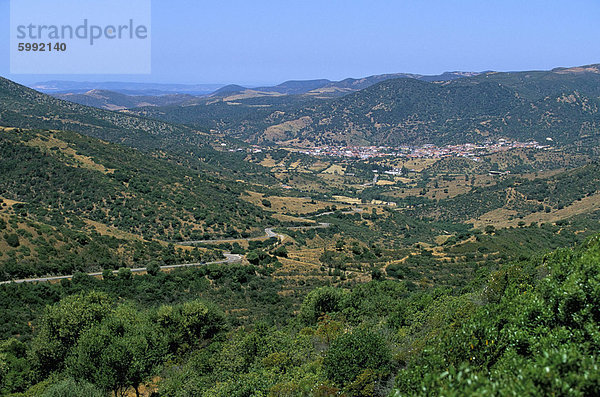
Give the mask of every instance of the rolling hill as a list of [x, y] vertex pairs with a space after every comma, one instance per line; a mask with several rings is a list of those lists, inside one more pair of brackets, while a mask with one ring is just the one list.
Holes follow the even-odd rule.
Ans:
[[[93, 257], [93, 253], [84, 256], [81, 251], [89, 244], [96, 247], [104, 265], [112, 258], [128, 257], [127, 263], [143, 262], [146, 254], [131, 257], [121, 250], [126, 246], [139, 245], [138, 249], [130, 248], [130, 254], [144, 249], [146, 242], [154, 240], [169, 241], [262, 235], [265, 226], [277, 224], [266, 212], [242, 199], [243, 185], [147, 155], [139, 151], [72, 132], [2, 128], [0, 132], [0, 217], [2, 225], [13, 224], [12, 228], [3, 232], [4, 239], [13, 232], [19, 234], [21, 244], [15, 243], [12, 248], [4, 247], [0, 262], [14, 263], [13, 270], [5, 273], [16, 276], [45, 273], [48, 267], [41, 266], [44, 258], [60, 263], [71, 262], [58, 254], [36, 249], [50, 245], [57, 249], [62, 246], [71, 259], [80, 262]], [[55, 273], [69, 268], [58, 267], [47, 270]], [[117, 238], [107, 242], [100, 235]], [[147, 249], [148, 253], [162, 249], [159, 244], [154, 250]], [[56, 238], [61, 235], [66, 236], [58, 244]], [[46, 231], [34, 234], [34, 229]], [[120, 262], [115, 259], [111, 267]], [[53, 235], [55, 244], [48, 238]], [[24, 263], [30, 270], [22, 268]]]
[[182, 104], [195, 98], [194, 96], [185, 94], [173, 94], [153, 96], [143, 95], [127, 95], [116, 92], [105, 90], [99, 90], [95, 89], [82, 93], [77, 93], [55, 94], [53, 96], [60, 99], [88, 106], [109, 110], [121, 110], [138, 107], [147, 106], [164, 106]]
[[115, 92], [127, 95], [137, 95], [154, 96], [181, 94], [194, 95], [207, 95], [222, 87], [224, 84], [172, 84], [150, 83], [120, 82], [82, 82], [72, 81], [55, 80], [51, 81], [33, 83], [30, 87], [38, 91], [48, 94], [81, 93], [96, 89]]
[[27, 128], [38, 128], [52, 130], [68, 130], [78, 132], [101, 139], [140, 148], [160, 148], [170, 141], [186, 140], [199, 142], [192, 130], [183, 127], [172, 125], [159, 121], [141, 118], [137, 116], [114, 112], [88, 107], [54, 98], [10, 81], [0, 77], [0, 125], [12, 127]]
[[116, 112], [85, 106], [48, 96], [0, 77], [0, 126], [34, 129], [72, 131], [113, 143], [122, 144], [171, 161], [175, 164], [185, 164], [193, 169], [206, 171], [225, 179], [238, 179], [243, 174], [246, 181], [259, 178], [262, 183], [269, 182], [260, 166], [244, 163], [240, 154], [221, 150], [219, 143], [228, 142], [226, 138], [213, 138], [197, 129], [138, 116], [130, 113]]
[[398, 78], [408, 78], [425, 81], [448, 81], [460, 78], [478, 75], [480, 73], [474, 72], [446, 72], [439, 75], [425, 75], [405, 73], [386, 74], [374, 75], [362, 78], [349, 78], [338, 81], [332, 81], [327, 79], [305, 80], [290, 80], [275, 86], [268, 86], [249, 88], [233, 84], [221, 88], [210, 95], [210, 97], [219, 97], [225, 100], [236, 100], [242, 98], [252, 98], [266, 96], [300, 96], [313, 97], [322, 99], [339, 97], [371, 86], [383, 81]]
[[593, 162], [583, 166], [560, 172], [551, 176], [531, 180], [513, 176], [505, 177], [492, 186], [477, 186], [467, 193], [450, 198], [430, 202], [415, 210], [420, 216], [424, 215], [441, 220], [470, 222], [475, 221], [479, 224], [498, 224], [504, 227], [511, 223], [524, 222], [549, 222], [575, 215], [592, 213], [600, 209], [600, 163]]
[[263, 233], [264, 226], [277, 224], [268, 214], [241, 198], [245, 184], [234, 181], [243, 177], [247, 182], [259, 175], [261, 183], [268, 183], [270, 177], [261, 171], [261, 166], [243, 163], [243, 155], [215, 150], [207, 136], [189, 128], [120, 113], [92, 108], [56, 99], [1, 78], [0, 83], [0, 126], [0, 163], [0, 218], [3, 231], [1, 235], [0, 276], [4, 278], [23, 277], [36, 274], [52, 274], [125, 265], [141, 265], [153, 258], [177, 258], [173, 249], [165, 250], [166, 242], [188, 239], [209, 239], [221, 236], [244, 236]]
[[545, 141], [548, 137], [560, 144], [585, 149], [597, 146], [599, 137], [600, 73], [597, 64], [583, 67], [555, 69], [550, 71], [495, 73], [491, 72], [442, 82], [438, 81], [431, 82], [410, 78], [389, 79], [335, 99], [305, 99], [309, 95], [237, 99], [234, 104], [223, 101], [197, 103], [192, 106], [175, 106], [138, 109], [136, 113], [149, 117], [206, 128], [252, 142], [262, 142], [304, 145], [339, 144], [348, 145], [409, 145], [478, 142], [490, 139], [504, 138]]

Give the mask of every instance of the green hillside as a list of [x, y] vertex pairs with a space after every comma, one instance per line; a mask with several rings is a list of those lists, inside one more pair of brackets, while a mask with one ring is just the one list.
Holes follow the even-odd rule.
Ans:
[[[161, 159], [154, 158], [134, 150], [70, 132], [53, 132], [33, 130], [6, 129], [0, 133], [0, 196], [13, 203], [9, 206], [5, 205], [2, 209], [7, 214], [48, 226], [81, 232], [85, 234], [94, 233], [97, 228], [109, 227], [123, 233], [120, 240], [132, 240], [135, 236], [149, 240], [154, 239], [169, 241], [262, 235], [264, 227], [277, 224], [267, 213], [240, 198], [242, 191], [241, 185]], [[7, 252], [0, 260], [30, 266], [29, 274], [45, 274], [43, 270], [34, 268], [44, 258], [35, 251], [36, 239], [22, 231], [21, 240], [29, 240], [34, 252], [15, 249], [14, 255]], [[108, 256], [123, 257], [116, 254], [121, 243], [116, 243]], [[52, 262], [61, 263], [61, 256], [52, 257]], [[77, 256], [79, 250], [73, 247], [70, 255]], [[131, 260], [121, 260], [117, 263], [131, 263]]]
[[[205, 171], [226, 179], [238, 179], [242, 174], [247, 181], [259, 180], [263, 183], [273, 182], [265, 177], [263, 167], [241, 162], [240, 154], [214, 149], [220, 146], [209, 136], [196, 130], [180, 125], [176, 125], [123, 113], [109, 111], [80, 105], [70, 102], [57, 99], [30, 89], [0, 77], [0, 126], [36, 129], [70, 131], [78, 132], [84, 135], [127, 146], [161, 157], [175, 164], [184, 165], [193, 169]], [[220, 142], [229, 142], [223, 138]]]
[[0, 77], [0, 124], [5, 126], [25, 128], [37, 128], [51, 130], [68, 130], [82, 133], [91, 136], [113, 142], [126, 144], [130, 146], [145, 148], [153, 148], [160, 147], [165, 138], [182, 139], [183, 134], [189, 134], [189, 129], [143, 118], [88, 107], [57, 99], [30, 89]]
[[[136, 110], [140, 115], [90, 108], [50, 97], [0, 79], [0, 282], [0, 396], [105, 396], [297, 397], [449, 395], [586, 396], [600, 394], [597, 357], [600, 344], [600, 165], [597, 161], [600, 75], [596, 66], [540, 72], [489, 73], [432, 82], [418, 77], [389, 79], [333, 100], [304, 95], [195, 99], [186, 106], [148, 107]], [[552, 147], [489, 145], [473, 156], [410, 157], [384, 152], [362, 158], [309, 154], [289, 146], [311, 144], [407, 144], [477, 142], [500, 137], [548, 142]], [[288, 82], [283, 88], [296, 92], [325, 82]], [[44, 278], [50, 275], [66, 275], [60, 280]], [[161, 265], [195, 264], [189, 267]]]
[[195, 232], [202, 235], [204, 230], [210, 234], [219, 230], [226, 236], [225, 220], [234, 236], [237, 232], [233, 229], [239, 225], [242, 229], [238, 232], [251, 232], [252, 226], [256, 228], [265, 217], [260, 210], [238, 199], [241, 191], [236, 185], [181, 166], [175, 166], [166, 161], [146, 156], [134, 150], [106, 143], [74, 133], [62, 132], [37, 132], [20, 130], [3, 133], [0, 137], [2, 156], [0, 162], [4, 177], [0, 183], [4, 197], [29, 204], [20, 206], [24, 211], [39, 212], [39, 216], [52, 216], [52, 210], [69, 217], [80, 216], [148, 237], [171, 239], [182, 237], [189, 238], [192, 229], [199, 227]]
[[[388, 80], [337, 100], [302, 108], [277, 120], [284, 130], [284, 135], [276, 138], [281, 141], [298, 139], [320, 144], [332, 143], [365, 144], [406, 144], [478, 142], [483, 139], [505, 137], [521, 140], [535, 139], [543, 143], [548, 137], [562, 144], [597, 142], [599, 73], [595, 72], [570, 73], [560, 74], [552, 72], [521, 79], [522, 73], [494, 73], [442, 83], [429, 83], [411, 79]], [[282, 123], [297, 120], [303, 117], [311, 120], [298, 130], [286, 129]], [[269, 140], [268, 129], [259, 137]]]
[[537, 72], [488, 73], [442, 82], [430, 82], [409, 78], [389, 79], [337, 99], [323, 100], [312, 100], [297, 96], [236, 99], [235, 104], [222, 101], [199, 101], [195, 106], [146, 108], [139, 110], [139, 114], [172, 122], [189, 124], [226, 133], [253, 142], [279, 142], [323, 145], [328, 144], [382, 144], [386, 145], [431, 143], [438, 144], [474, 142], [496, 138], [545, 141], [548, 137], [558, 144], [574, 146], [584, 151], [598, 144], [600, 73], [596, 64], [586, 67]]
[[486, 186], [476, 187], [467, 193], [450, 198], [428, 203], [416, 211], [422, 215], [426, 214], [444, 220], [462, 221], [477, 218], [491, 211], [503, 208], [515, 211], [514, 217], [518, 218], [536, 212], [550, 212], [564, 209], [585, 198], [590, 198], [600, 193], [600, 165], [596, 162], [575, 169], [559, 173], [550, 177], [530, 180], [517, 177], [506, 177], [493, 186]]
[[56, 94], [52, 95], [57, 98], [87, 106], [110, 110], [120, 110], [144, 106], [163, 106], [184, 103], [195, 98], [193, 95], [177, 94], [152, 96], [146, 95], [128, 95], [112, 91], [95, 89], [82, 93], [76, 93]]

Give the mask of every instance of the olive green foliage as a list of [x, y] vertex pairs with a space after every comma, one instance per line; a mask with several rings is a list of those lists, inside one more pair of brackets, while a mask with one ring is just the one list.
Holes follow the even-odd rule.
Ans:
[[429, 342], [422, 353], [411, 358], [408, 367], [400, 372], [396, 381], [398, 389], [396, 395], [475, 395], [597, 395], [600, 390], [600, 378], [597, 371], [600, 306], [600, 269], [597, 264], [600, 259], [600, 239], [596, 237], [577, 250], [560, 250], [547, 256], [540, 262], [513, 265], [493, 274], [486, 288], [481, 292], [480, 299], [487, 303], [469, 313], [457, 322], [445, 325], [443, 331]]
[[160, 271], [161, 271], [160, 266], [162, 265], [156, 261], [151, 261], [146, 268], [148, 274], [152, 276], [157, 276]]
[[299, 317], [305, 324], [310, 325], [316, 324], [320, 317], [329, 313], [341, 311], [344, 306], [345, 306], [348, 295], [346, 290], [329, 287], [323, 287], [310, 292], [302, 304]]
[[343, 386], [355, 381], [358, 376], [365, 371], [369, 370], [382, 376], [390, 375], [392, 358], [390, 350], [385, 341], [382, 337], [378, 335], [363, 329], [358, 329], [353, 332], [344, 334], [333, 341], [325, 357], [323, 364], [325, 375], [337, 384]]
[[12, 391], [23, 391], [27, 389], [29, 381], [29, 373], [31, 370], [30, 362], [27, 358], [27, 345], [19, 340], [13, 338], [0, 343], [0, 394], [5, 394]]
[[19, 204], [14, 207], [15, 213], [7, 217], [8, 221], [6, 227], [9, 231], [8, 235], [17, 235], [19, 247], [10, 247], [0, 257], [0, 279], [5, 280], [25, 278], [36, 276], [70, 274], [78, 272], [92, 272], [104, 269], [117, 269], [124, 266], [140, 267], [153, 260], [159, 260], [163, 263], [168, 264], [206, 260], [215, 260], [210, 251], [193, 250], [185, 252], [172, 246], [163, 246], [156, 241], [129, 240], [101, 234], [93, 230], [74, 230], [71, 225], [54, 226], [32, 220], [25, 214], [21, 214]]
[[15, 248], [19, 246], [20, 244], [18, 235], [14, 234], [6, 234], [5, 233], [4, 238], [9, 246]]
[[[251, 326], [229, 327], [223, 313], [209, 302], [193, 300], [182, 304], [137, 309], [130, 303], [115, 303], [105, 293], [90, 292], [71, 295], [47, 309], [31, 342], [8, 339], [0, 345], [0, 387], [3, 392], [23, 392], [65, 390], [73, 382], [87, 382], [91, 394], [96, 388], [117, 393], [137, 388], [155, 375], [160, 374], [159, 396], [289, 396], [484, 395], [597, 395], [600, 390], [597, 356], [599, 350], [600, 320], [600, 239], [598, 235], [575, 249], [562, 249], [536, 259], [505, 264], [488, 276], [482, 286], [459, 292], [448, 289], [410, 291], [404, 282], [388, 280], [359, 284], [350, 289], [326, 287], [315, 289], [305, 297], [297, 317], [270, 326], [256, 319]], [[99, 283], [128, 283], [134, 289], [137, 280], [167, 280], [163, 273], [124, 280], [117, 278]], [[248, 277], [232, 271], [227, 277]], [[211, 278], [216, 283], [225, 276]]]
[[107, 395], [102, 390], [91, 384], [83, 381], [82, 382], [78, 382], [71, 378], [68, 378], [49, 387], [40, 397], [104, 397]]
[[[161, 272], [155, 275], [138, 275], [125, 279], [121, 278], [107, 270], [102, 278], [91, 277], [84, 274], [76, 274], [72, 280], [63, 280], [59, 283], [29, 283], [0, 285], [0, 322], [5, 325], [0, 328], [0, 340], [18, 337], [24, 340], [30, 339], [34, 330], [40, 331], [46, 305], [51, 305], [58, 302], [63, 298], [94, 290], [104, 293], [112, 301], [124, 300], [133, 302], [141, 308], [157, 307], [190, 301], [201, 297], [216, 303], [223, 310], [238, 309], [230, 312], [229, 318], [237, 325], [252, 323], [258, 319], [263, 319], [271, 323], [281, 323], [291, 316], [294, 305], [301, 302], [302, 296], [294, 297], [286, 297], [279, 294], [285, 287], [281, 280], [275, 280], [263, 274], [253, 266], [230, 264], [175, 269], [169, 272]], [[310, 289], [310, 284], [304, 287]]]
[[[0, 135], [0, 170], [4, 176], [0, 181], [0, 187], [4, 196], [29, 203], [20, 207], [19, 214], [55, 226], [64, 226], [71, 217], [73, 222], [85, 218], [112, 226], [150, 238], [159, 237], [170, 240], [213, 238], [219, 235], [230, 237], [240, 237], [242, 232], [249, 233], [268, 217], [260, 209], [240, 199], [241, 189], [237, 185], [199, 170], [195, 170], [116, 145], [107, 145], [98, 140], [73, 133], [40, 131]], [[98, 165], [115, 171], [108, 173], [84, 167], [81, 163], [58, 150], [39, 148], [30, 144], [38, 139], [52, 148], [54, 138], [82, 156], [89, 156]]]
[[168, 343], [169, 351], [175, 353], [179, 350], [187, 350], [191, 348], [200, 346], [204, 340], [209, 339], [213, 337], [227, 328], [227, 322], [222, 312], [213, 305], [198, 300], [194, 300], [175, 307], [171, 306], [162, 306], [157, 310], [154, 320], [168, 337]]
[[74, 346], [82, 333], [102, 321], [112, 310], [112, 303], [107, 294], [92, 292], [87, 294], [81, 293], [67, 297], [58, 304], [47, 308], [38, 332], [32, 342], [31, 354], [38, 366], [38, 370], [42, 376], [63, 368], [66, 357]]
[[163, 332], [133, 307], [125, 306], [120, 306], [99, 324], [89, 329], [81, 335], [68, 361], [68, 371], [73, 377], [91, 382], [104, 390], [113, 391], [115, 394], [132, 386], [137, 391], [140, 384], [153, 375], [164, 358], [167, 348]]
[[[11, 392], [25, 392], [33, 385], [32, 389], [54, 396], [71, 395], [93, 396], [110, 391], [117, 395], [131, 388], [138, 391], [141, 384], [157, 374], [164, 362], [174, 354], [181, 354], [193, 348], [198, 348], [225, 331], [228, 325], [224, 314], [214, 305], [198, 300], [172, 306], [164, 305], [157, 309], [140, 310], [129, 303], [119, 304], [109, 298], [105, 293], [93, 292], [70, 295], [54, 305], [48, 307], [42, 318], [40, 327], [31, 343], [26, 344], [15, 339], [6, 340], [0, 344], [0, 391], [4, 393]], [[82, 394], [68, 394], [74, 384]], [[68, 375], [68, 379], [60, 380], [63, 375]]]

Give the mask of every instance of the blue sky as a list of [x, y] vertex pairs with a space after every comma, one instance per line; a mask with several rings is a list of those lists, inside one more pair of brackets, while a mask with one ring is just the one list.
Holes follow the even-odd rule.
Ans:
[[384, 73], [405, 72], [432, 74], [455, 70], [475, 71], [490, 70], [525, 70], [600, 63], [600, 0], [545, 1], [505, 0], [500, 1], [468, 0], [453, 1], [307, 0], [302, 1], [266, 0], [224, 0], [218, 1], [184, 0], [152, 0], [152, 75], [9, 75], [9, 0], [0, 0], [0, 26], [4, 27], [0, 36], [0, 75], [25, 83], [52, 79], [98, 81], [129, 81], [175, 83], [233, 83], [251, 85], [278, 83], [290, 79], [328, 78], [333, 80]]

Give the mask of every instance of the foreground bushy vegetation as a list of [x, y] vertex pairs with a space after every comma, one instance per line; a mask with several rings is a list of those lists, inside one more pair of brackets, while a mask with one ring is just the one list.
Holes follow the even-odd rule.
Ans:
[[[375, 281], [346, 288], [320, 287], [307, 294], [294, 317], [270, 319], [268, 311], [261, 314], [265, 321], [257, 320], [246, 326], [231, 323], [232, 316], [207, 300], [198, 300], [193, 288], [176, 303], [118, 294], [137, 283], [120, 273], [114, 281], [72, 281], [79, 286], [46, 308], [35, 322], [35, 330], [3, 340], [0, 346], [0, 390], [5, 394], [57, 396], [62, 395], [96, 396], [139, 390], [142, 385], [155, 384], [157, 396], [309, 396], [450, 395], [594, 395], [600, 392], [597, 357], [600, 341], [600, 235], [573, 249], [561, 249], [531, 261], [507, 263], [487, 277], [481, 287], [465, 288], [459, 293], [443, 289], [408, 291], [402, 281]], [[227, 271], [217, 278], [208, 270], [193, 284], [198, 285], [211, 279], [218, 283], [241, 276], [244, 266], [235, 271]], [[3, 286], [4, 300], [9, 290], [16, 297], [20, 289], [44, 288], [51, 292], [56, 286]], [[264, 306], [275, 309], [281, 302], [272, 301]], [[101, 284], [120, 283], [102, 290]], [[158, 274], [138, 277], [166, 277]], [[41, 293], [31, 295], [43, 300]]]

